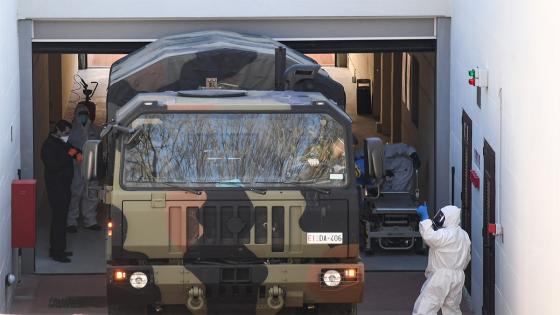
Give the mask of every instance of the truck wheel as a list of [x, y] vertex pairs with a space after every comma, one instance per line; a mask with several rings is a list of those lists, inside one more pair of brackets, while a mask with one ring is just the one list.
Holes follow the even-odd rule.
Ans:
[[353, 315], [357, 315], [357, 305], [355, 304], [320, 304], [318, 308], [318, 314], [334, 314]]
[[108, 305], [108, 314], [146, 314], [147, 308], [146, 306], [142, 306], [142, 305], [138, 306], [136, 305], [132, 306], [126, 305]]

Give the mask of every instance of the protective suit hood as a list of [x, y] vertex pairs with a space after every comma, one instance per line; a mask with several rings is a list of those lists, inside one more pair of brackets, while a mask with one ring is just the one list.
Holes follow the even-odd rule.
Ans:
[[459, 227], [461, 222], [460, 221], [461, 209], [455, 206], [450, 205], [445, 207], [441, 209], [445, 216], [445, 220], [443, 224], [444, 229], [445, 228], [450, 227]]
[[74, 112], [74, 116], [73, 123], [76, 122], [78, 115], [83, 113], [89, 115], [89, 111], [87, 107], [83, 104], [78, 104], [75, 109]]
[[88, 118], [85, 125], [82, 125], [79, 118], [80, 114], [86, 114], [89, 119], [89, 111], [84, 104], [78, 104], [75, 109], [74, 113], [74, 117], [72, 123], [72, 128], [68, 142], [72, 145], [80, 149], [82, 149], [84, 143], [88, 140], [99, 139], [99, 132], [96, 127]]

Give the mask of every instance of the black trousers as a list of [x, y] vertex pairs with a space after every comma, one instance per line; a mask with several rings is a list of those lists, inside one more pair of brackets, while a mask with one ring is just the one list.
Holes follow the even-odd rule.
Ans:
[[71, 195], [70, 189], [71, 183], [62, 183], [58, 181], [46, 181], [46, 186], [48, 199], [52, 214], [50, 233], [50, 252], [54, 255], [63, 253], [66, 249], [66, 225]]

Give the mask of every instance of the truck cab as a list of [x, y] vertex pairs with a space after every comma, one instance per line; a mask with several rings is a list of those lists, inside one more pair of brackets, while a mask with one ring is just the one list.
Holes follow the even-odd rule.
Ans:
[[[359, 256], [359, 210], [352, 147], [351, 119], [334, 102], [317, 92], [217, 90], [139, 93], [116, 111], [115, 118], [104, 131], [113, 154], [102, 154], [101, 141], [89, 141], [85, 147], [84, 173], [92, 188], [97, 181], [104, 202], [110, 206], [107, 222], [107, 292], [110, 313], [133, 309], [178, 307], [193, 314], [288, 314], [308, 311], [323, 314], [353, 314], [362, 298], [364, 287], [364, 268]], [[104, 183], [101, 173], [103, 156], [111, 157], [111, 172]]]

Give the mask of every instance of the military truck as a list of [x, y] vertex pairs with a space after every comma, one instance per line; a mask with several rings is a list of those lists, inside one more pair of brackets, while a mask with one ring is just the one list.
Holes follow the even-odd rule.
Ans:
[[[98, 190], [104, 203], [110, 206], [107, 222], [106, 256], [107, 260], [107, 296], [110, 313], [139, 313], [147, 311], [176, 311], [194, 314], [290, 314], [294, 313], [355, 314], [364, 291], [364, 268], [359, 257], [359, 209], [353, 162], [351, 120], [338, 104], [316, 91], [292, 91], [299, 81], [294, 71], [285, 71], [283, 77], [288, 91], [221, 89], [214, 73], [200, 81], [201, 89], [137, 92], [123, 104], [108, 103], [114, 110], [104, 131], [105, 150], [100, 141], [88, 141], [84, 148], [84, 173], [91, 190]], [[109, 85], [109, 95], [123, 95], [121, 89], [112, 76]], [[317, 78], [317, 67], [313, 66], [303, 75], [305, 81]], [[108, 175], [103, 177], [103, 161], [108, 159]]]

